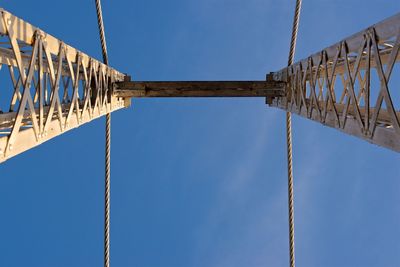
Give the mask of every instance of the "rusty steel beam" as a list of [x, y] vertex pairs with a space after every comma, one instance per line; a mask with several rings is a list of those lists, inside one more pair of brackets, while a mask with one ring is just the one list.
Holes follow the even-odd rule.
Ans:
[[113, 94], [118, 97], [272, 97], [284, 96], [286, 84], [285, 82], [268, 81], [174, 81], [166, 82], [164, 81], [154, 82], [144, 81], [146, 82], [127, 81], [117, 83]]

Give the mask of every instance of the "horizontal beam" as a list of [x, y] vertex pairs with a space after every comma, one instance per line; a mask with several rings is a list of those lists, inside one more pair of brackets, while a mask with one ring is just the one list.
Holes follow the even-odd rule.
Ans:
[[114, 96], [119, 97], [271, 97], [271, 98], [285, 95], [286, 82], [266, 81], [192, 81], [148, 82], [125, 81], [117, 83], [114, 92]]

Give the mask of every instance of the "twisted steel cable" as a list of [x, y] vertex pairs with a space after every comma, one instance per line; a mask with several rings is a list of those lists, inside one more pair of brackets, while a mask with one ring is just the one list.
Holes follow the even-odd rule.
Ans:
[[294, 18], [293, 23], [291, 40], [290, 47], [288, 62], [288, 66], [290, 66], [294, 63], [295, 49], [296, 49], [297, 37], [299, 25], [300, 14], [301, 10], [302, 0], [296, 0], [296, 4]]
[[[291, 117], [291, 113], [287, 111], [286, 114], [286, 126], [287, 148], [287, 153], [288, 175], [288, 195], [289, 217], [289, 238], [290, 260], [290, 266], [293, 267], [295, 266], [295, 245], [294, 222], [294, 201], [293, 178], [293, 171], [292, 164], [293, 166], [292, 155], [292, 136]], [[288, 66], [291, 66], [294, 62], [294, 58], [298, 32], [300, 15], [302, 0], [296, 0], [296, 4], [294, 17], [290, 47], [289, 57], [288, 62]]]
[[108, 65], [108, 60], [107, 47], [106, 43], [104, 26], [102, 14], [101, 0], [95, 0], [97, 14], [98, 26], [100, 38], [101, 46], [102, 50], [103, 60], [104, 64]]
[[[110, 166], [111, 154], [111, 112], [106, 115], [106, 133], [105, 140], [106, 138], [105, 151], [105, 206], [104, 229], [104, 266], [109, 267], [110, 263], [110, 172], [111, 164]], [[95, 0], [97, 14], [98, 26], [104, 64], [108, 65], [107, 45], [106, 44], [104, 25], [102, 15], [102, 11], [101, 4], [100, 0]]]
[[104, 232], [104, 266], [109, 267], [110, 257], [110, 175], [111, 145], [111, 113], [106, 114], [106, 138], [105, 161], [105, 209]]

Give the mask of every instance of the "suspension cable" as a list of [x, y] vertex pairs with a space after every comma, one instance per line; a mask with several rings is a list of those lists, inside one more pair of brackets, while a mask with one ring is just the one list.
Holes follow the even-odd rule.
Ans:
[[108, 65], [108, 60], [107, 47], [106, 43], [104, 26], [102, 14], [101, 0], [95, 0], [96, 6], [97, 15], [98, 25], [99, 32], [101, 45], [102, 51], [103, 60], [104, 64]]
[[[105, 206], [104, 229], [104, 266], [109, 267], [110, 263], [110, 175], [111, 145], [111, 113], [106, 113], [106, 122], [105, 149]], [[100, 0], [95, 0], [97, 15], [99, 33], [102, 51], [103, 60], [104, 64], [108, 65], [108, 61], [107, 48], [105, 34], [104, 25], [102, 15], [102, 11], [101, 4]]]
[[[295, 253], [294, 230], [294, 201], [293, 184], [292, 139], [291, 116], [291, 112], [286, 112], [287, 155], [288, 169], [288, 193], [289, 215], [289, 236], [290, 258], [290, 266], [295, 267]], [[111, 133], [111, 116], [109, 112], [106, 116], [106, 140], [105, 179], [105, 214], [104, 247], [104, 266], [109, 267], [109, 249], [110, 201], [110, 151], [111, 145], [110, 141]], [[301, 7], [302, 0], [296, 0], [296, 5], [294, 17], [288, 64], [288, 66], [293, 64], [295, 52]], [[97, 13], [100, 38], [104, 63], [108, 65], [108, 59], [107, 50], [101, 6], [100, 0], [95, 0]]]
[[[287, 153], [288, 175], [288, 195], [289, 217], [289, 238], [290, 260], [290, 266], [293, 267], [295, 266], [295, 245], [294, 222], [294, 200], [293, 177], [293, 171], [292, 164], [293, 166], [292, 155], [292, 136], [291, 117], [291, 113], [287, 111], [286, 114], [286, 126], [287, 148]], [[289, 57], [288, 62], [288, 66], [291, 66], [294, 62], [294, 58], [297, 39], [297, 35], [298, 31], [301, 7], [302, 0], [296, 0], [296, 4], [294, 17], [290, 47]]]

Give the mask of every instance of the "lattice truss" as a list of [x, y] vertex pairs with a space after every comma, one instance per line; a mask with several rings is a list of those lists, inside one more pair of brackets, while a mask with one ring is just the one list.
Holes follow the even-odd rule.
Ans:
[[269, 104], [292, 112], [355, 136], [362, 138], [372, 143], [386, 147], [400, 152], [400, 115], [398, 111], [400, 98], [400, 70], [398, 65], [400, 42], [400, 14], [398, 14], [319, 52], [291, 66], [271, 75], [270, 79], [285, 81], [289, 84], [286, 96], [273, 99]]
[[3, 10], [0, 10], [0, 132], [0, 162], [46, 141], [67, 131], [108, 113], [130, 104], [122, 98], [113, 96], [111, 92], [114, 82], [124, 80], [124, 75], [77, 50], [59, 40]]

